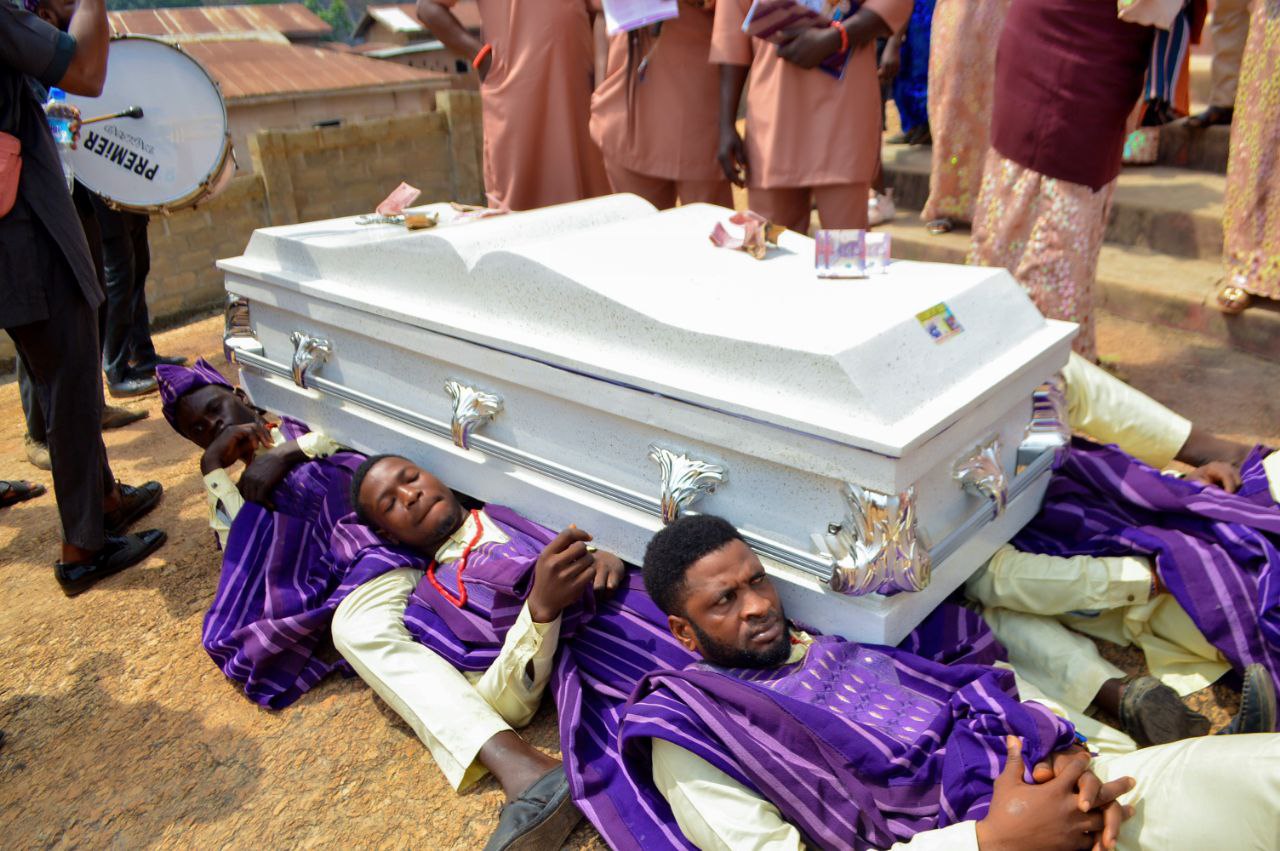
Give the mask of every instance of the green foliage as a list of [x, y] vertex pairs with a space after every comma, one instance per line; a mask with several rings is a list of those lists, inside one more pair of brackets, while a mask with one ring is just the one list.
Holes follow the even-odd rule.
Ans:
[[304, 5], [333, 28], [332, 40], [345, 41], [349, 39], [353, 30], [353, 26], [345, 0], [327, 0], [327, 6], [324, 0], [304, 0]]

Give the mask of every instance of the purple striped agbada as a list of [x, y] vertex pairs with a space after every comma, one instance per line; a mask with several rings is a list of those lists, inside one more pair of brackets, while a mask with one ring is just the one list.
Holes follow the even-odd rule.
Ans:
[[[565, 612], [551, 685], [558, 711], [562, 755], [574, 801], [614, 850], [688, 846], [664, 801], [646, 793], [624, 768], [617, 738], [629, 697], [645, 676], [655, 671], [677, 671], [697, 660], [669, 633], [667, 619], [645, 593], [640, 571], [630, 570], [624, 586], [607, 599], [595, 600], [589, 590], [582, 604]], [[406, 625], [419, 641], [464, 670], [482, 670], [492, 663], [530, 585], [536, 554], [555, 534], [506, 509], [490, 505], [485, 513], [513, 537], [513, 546], [503, 557], [501, 548], [490, 549], [488, 558], [467, 566], [468, 601], [462, 611], [424, 580], [416, 589], [405, 618]], [[929, 655], [938, 664], [987, 665], [1001, 658], [1002, 651], [980, 616], [955, 606], [942, 606], [904, 642], [904, 652]], [[445, 566], [436, 578], [456, 598], [456, 577]], [[487, 607], [496, 603], [504, 609], [489, 627], [484, 622]], [[1007, 678], [1006, 673], [983, 668], [997, 678]], [[452, 630], [461, 622], [466, 638]]]
[[624, 714], [620, 738], [624, 764], [646, 807], [671, 818], [670, 809], [652, 782], [652, 739], [665, 739], [697, 755], [778, 807], [782, 817], [801, 832], [808, 844], [826, 849], [886, 848], [917, 833], [986, 816], [994, 783], [1005, 762], [1007, 734], [1022, 737], [1027, 766], [1073, 743], [1074, 729], [1039, 703], [1018, 701], [1012, 671], [980, 664], [940, 663], [901, 649], [860, 645], [830, 635], [816, 638], [802, 661], [768, 670], [725, 670], [700, 662], [684, 670], [651, 674], [640, 684]]
[[1263, 462], [1271, 450], [1256, 446], [1241, 468], [1243, 486], [1234, 494], [1195, 482], [1167, 476], [1112, 446], [1101, 446], [1078, 437], [1059, 461], [1040, 512], [1012, 542], [1020, 550], [1057, 556], [1145, 556], [1153, 558], [1160, 580], [1187, 612], [1198, 628], [1238, 671], [1252, 662], [1264, 665], [1280, 687], [1280, 507], [1271, 498]]
[[[409, 560], [387, 546], [373, 531], [360, 523], [351, 510], [348, 492], [351, 476], [365, 456], [343, 452], [297, 465], [273, 492], [275, 511], [247, 501], [233, 521], [226, 543], [218, 589], [203, 624], [202, 645], [226, 676], [241, 685], [248, 699], [275, 710], [289, 705], [331, 672], [353, 673], [344, 661], [321, 652], [327, 645], [332, 617], [339, 603], [357, 586]], [[303, 424], [287, 419], [280, 424], [282, 435], [291, 440], [308, 431]]]

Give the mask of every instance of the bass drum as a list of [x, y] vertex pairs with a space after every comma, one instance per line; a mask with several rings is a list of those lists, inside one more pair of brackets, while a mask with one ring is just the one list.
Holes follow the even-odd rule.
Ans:
[[143, 213], [168, 212], [201, 203], [222, 190], [236, 172], [225, 105], [218, 86], [202, 65], [179, 48], [151, 37], [132, 35], [114, 38], [110, 43], [107, 74], [102, 95], [96, 98], [68, 95], [68, 102], [77, 107], [84, 119], [121, 112], [135, 106], [142, 108], [142, 118], [121, 117], [84, 125], [72, 160], [77, 179], [116, 208]]

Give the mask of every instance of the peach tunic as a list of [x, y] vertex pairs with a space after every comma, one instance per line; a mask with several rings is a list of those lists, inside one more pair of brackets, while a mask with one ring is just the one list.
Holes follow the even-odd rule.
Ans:
[[[817, 69], [803, 69], [778, 57], [776, 45], [744, 34], [741, 27], [751, 4], [750, 0], [721, 0], [717, 3], [710, 58], [713, 63], [749, 66], [745, 142], [748, 161], [748, 188], [788, 188], [871, 182], [878, 163], [880, 141], [880, 93], [873, 42], [854, 51], [841, 81]], [[878, 14], [895, 32], [905, 24], [913, 7], [912, 0], [867, 0], [862, 6]]]
[[[492, 64], [481, 87], [484, 141], [484, 182], [491, 207], [521, 211], [610, 193], [599, 149], [589, 136], [588, 123], [594, 71], [594, 43], [587, 0], [478, 0], [485, 41], [493, 45]], [[438, 0], [442, 5], [453, 6], [457, 0]]]
[[[622, 33], [610, 38], [606, 75], [593, 96], [591, 107], [591, 137], [597, 142], [610, 169], [619, 167], [645, 176], [674, 181], [716, 181], [725, 179], [717, 160], [719, 67], [709, 62], [714, 11], [681, 0], [678, 18], [663, 22], [657, 42], [645, 31], [639, 39], [639, 48], [631, 60], [638, 66], [647, 51], [649, 56], [643, 79], [628, 71], [628, 34]], [[628, 87], [634, 81], [629, 110]]]

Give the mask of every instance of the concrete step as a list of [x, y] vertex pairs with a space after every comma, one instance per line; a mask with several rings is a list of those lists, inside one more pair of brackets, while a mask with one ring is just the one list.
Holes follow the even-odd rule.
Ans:
[[[1253, 307], [1236, 317], [1225, 316], [1212, 305], [1223, 274], [1220, 261], [1172, 257], [1141, 247], [1106, 244], [1101, 251], [1097, 292], [1098, 308], [1127, 319], [1205, 335], [1230, 348], [1280, 360], [1280, 306], [1272, 303]], [[892, 253], [895, 258], [954, 263], [962, 263], [969, 248], [970, 232], [964, 228], [937, 237], [927, 233], [917, 213], [901, 211], [895, 221], [876, 229], [892, 235]]]
[[1161, 131], [1159, 157], [1159, 165], [1216, 173], [1224, 176], [1227, 171], [1230, 137], [1230, 126], [1217, 126], [1200, 129], [1191, 128], [1182, 120], [1164, 126]]
[[[1214, 259], [1221, 258], [1223, 242], [1222, 218], [1225, 177], [1219, 174], [1160, 166], [1126, 168], [1121, 174], [1114, 198], [1106, 235], [1107, 242], [1125, 246], [1146, 248], [1176, 257]], [[931, 149], [887, 144], [883, 149], [883, 161], [887, 184], [893, 187], [898, 207], [920, 211], [928, 195]]]

